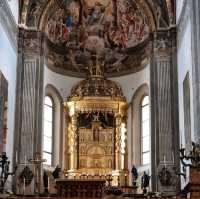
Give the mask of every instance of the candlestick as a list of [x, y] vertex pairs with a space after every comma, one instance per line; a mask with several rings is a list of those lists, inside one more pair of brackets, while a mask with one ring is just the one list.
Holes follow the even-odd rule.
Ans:
[[18, 161], [18, 153], [16, 149], [16, 164]]
[[49, 192], [50, 183], [49, 177], [49, 175], [48, 178], [48, 187], [47, 188]]
[[182, 134], [180, 130], [180, 139], [181, 149], [182, 147]]

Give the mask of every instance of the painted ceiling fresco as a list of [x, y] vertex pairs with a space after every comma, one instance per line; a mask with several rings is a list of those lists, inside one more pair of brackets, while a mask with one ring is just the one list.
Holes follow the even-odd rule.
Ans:
[[[142, 60], [145, 57], [147, 49], [143, 48], [145, 43], [148, 39], [150, 31], [149, 26], [148, 17], [145, 16], [135, 1], [129, 0], [67, 0], [60, 2], [59, 7], [49, 18], [45, 28], [45, 32], [47, 40], [46, 44], [46, 58], [48, 65], [57, 68], [76, 73], [81, 73], [86, 72], [87, 68], [92, 64], [91, 59], [92, 54], [96, 54], [103, 60], [105, 71], [108, 74], [122, 73], [132, 69], [137, 66], [141, 65], [138, 60]], [[140, 54], [140, 58], [138, 59], [138, 54]], [[137, 58], [133, 55], [137, 54]]]

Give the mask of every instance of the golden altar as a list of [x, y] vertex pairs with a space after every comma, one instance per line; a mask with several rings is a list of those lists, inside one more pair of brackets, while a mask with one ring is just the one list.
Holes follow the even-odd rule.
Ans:
[[113, 183], [115, 184], [123, 183], [124, 179], [122, 173], [127, 172], [127, 152], [126, 139], [127, 135], [126, 128], [126, 116], [127, 104], [121, 88], [119, 84], [104, 77], [103, 70], [103, 65], [95, 54], [93, 57], [93, 65], [89, 67], [89, 72], [88, 77], [73, 88], [70, 95], [65, 103], [65, 108], [67, 116], [66, 146], [65, 151], [65, 165], [67, 172], [68, 178], [72, 178], [77, 175], [83, 174], [96, 175], [102, 175], [111, 174], [114, 178]]

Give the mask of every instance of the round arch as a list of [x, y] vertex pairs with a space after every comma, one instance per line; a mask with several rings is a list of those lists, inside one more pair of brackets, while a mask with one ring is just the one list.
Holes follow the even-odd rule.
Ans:
[[131, 162], [135, 164], [137, 166], [139, 166], [141, 162], [141, 155], [140, 157], [141, 151], [140, 143], [141, 139], [141, 124], [140, 126], [141, 118], [141, 109], [140, 111], [141, 103], [142, 99], [147, 95], [149, 96], [149, 87], [147, 84], [143, 84], [136, 90], [132, 98], [131, 104], [132, 114], [132, 134], [131, 132], [132, 137], [131, 139], [133, 143], [132, 145], [131, 156], [132, 160]]
[[53, 116], [53, 137], [52, 160], [52, 166], [55, 166], [59, 164], [61, 166], [63, 163], [63, 144], [64, 146], [63, 139], [64, 134], [63, 131], [64, 127], [63, 126], [64, 122], [63, 117], [64, 119], [63, 103], [63, 99], [60, 93], [59, 92], [53, 85], [49, 84], [45, 87], [45, 93], [44, 97], [47, 96], [51, 97], [54, 105]]

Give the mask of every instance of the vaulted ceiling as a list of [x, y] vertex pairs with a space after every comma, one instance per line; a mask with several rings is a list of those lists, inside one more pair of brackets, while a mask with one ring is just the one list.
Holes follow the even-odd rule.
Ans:
[[46, 64], [54, 71], [63, 74], [78, 76], [84, 76], [86, 71], [91, 63], [91, 57], [93, 53], [98, 54], [99, 58], [103, 63], [105, 72], [108, 76], [116, 76], [138, 71], [145, 66], [149, 51], [148, 43], [150, 34], [161, 28], [166, 28], [175, 23], [175, 0], [20, 0], [20, 13], [19, 24], [24, 27], [40, 31], [44, 33], [45, 41], [45, 48]]

